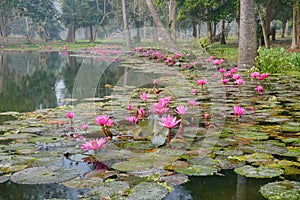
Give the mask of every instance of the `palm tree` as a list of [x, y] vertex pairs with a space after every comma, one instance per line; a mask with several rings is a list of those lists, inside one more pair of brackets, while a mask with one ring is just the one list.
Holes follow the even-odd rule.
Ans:
[[255, 60], [257, 49], [256, 27], [255, 13], [254, 4], [254, 0], [240, 0], [240, 28], [239, 35], [238, 62], [238, 66], [241, 68], [251, 68], [253, 65]]

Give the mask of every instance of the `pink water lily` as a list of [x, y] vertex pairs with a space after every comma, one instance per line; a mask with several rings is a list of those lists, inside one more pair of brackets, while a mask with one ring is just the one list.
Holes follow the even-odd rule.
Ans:
[[226, 69], [224, 68], [222, 68], [220, 69], [219, 70], [220, 73], [225, 73], [226, 71]]
[[82, 130], [85, 131], [88, 129], [89, 125], [87, 124], [83, 124], [81, 127]]
[[105, 136], [110, 138], [112, 137], [112, 133], [110, 131], [110, 127], [113, 126], [113, 122], [110, 118], [110, 116], [106, 115], [102, 115], [95, 117], [95, 123], [102, 126], [102, 129]]
[[134, 107], [134, 105], [128, 105], [127, 108], [128, 110], [132, 110]]
[[161, 120], [163, 122], [158, 122], [159, 124], [165, 127], [170, 128], [174, 128], [181, 120], [182, 119], [176, 120], [177, 118], [170, 115], [165, 116], [167, 117], [162, 117]]
[[144, 92], [140, 95], [140, 99], [144, 101], [148, 100], [147, 99], [147, 94], [148, 93]]
[[258, 86], [254, 89], [258, 92], [256, 93], [263, 94], [263, 86], [261, 85]]
[[187, 107], [180, 105], [176, 107], [175, 112], [180, 115], [182, 115], [186, 114], [186, 113], [188, 109]]
[[174, 127], [179, 123], [181, 122], [181, 119], [177, 120], [177, 118], [170, 115], [165, 116], [167, 117], [162, 117], [161, 120], [163, 122], [158, 122], [159, 125], [160, 123], [160, 125], [165, 127], [168, 128], [168, 143], [167, 143], [169, 147], [170, 142], [170, 138], [171, 132], [170, 134], [170, 129]]
[[260, 75], [260, 73], [258, 72], [252, 72], [250, 75], [251, 77], [257, 79]]
[[236, 80], [240, 79], [241, 75], [240, 77], [240, 74], [234, 74], [233, 73], [232, 78]]
[[72, 119], [74, 117], [74, 113], [72, 112], [67, 112], [66, 115], [69, 119]]
[[244, 84], [244, 80], [242, 79], [238, 79], [234, 82], [239, 85]]
[[236, 117], [237, 118], [244, 114], [245, 114], [246, 110], [242, 107], [238, 106], [234, 106], [233, 113], [234, 111], [234, 114]]
[[87, 150], [95, 150], [95, 151], [103, 147], [107, 142], [106, 138], [103, 138], [99, 139], [98, 138], [91, 140], [87, 141], [81, 145], [81, 148]]
[[193, 107], [197, 104], [196, 100], [189, 100], [188, 103], [191, 107]]
[[228, 79], [221, 79], [221, 81], [225, 86], [228, 82], [229, 83], [230, 80]]
[[196, 83], [200, 85], [203, 85], [207, 83], [207, 80], [203, 79], [199, 79], [201, 80], [197, 80]]
[[126, 120], [127, 120], [133, 123], [133, 124], [137, 124], [138, 120], [139, 119], [135, 116], [129, 116], [131, 117], [127, 117]]
[[205, 112], [204, 116], [207, 121], [210, 117], [210, 114], [206, 113]]
[[261, 80], [265, 79], [266, 78], [271, 74], [268, 73], [264, 73], [260, 75], [258, 79]]
[[107, 124], [108, 121], [110, 117], [107, 115], [102, 115], [95, 117], [95, 123], [102, 126]]

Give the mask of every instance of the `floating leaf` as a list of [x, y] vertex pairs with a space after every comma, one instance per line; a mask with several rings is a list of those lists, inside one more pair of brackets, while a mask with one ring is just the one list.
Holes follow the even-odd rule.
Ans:
[[141, 183], [133, 187], [131, 193], [127, 199], [130, 200], [144, 200], [153, 199], [157, 200], [162, 199], [168, 194], [168, 190], [160, 185], [156, 183], [144, 182]]
[[1, 184], [9, 180], [10, 178], [10, 176], [9, 176], [3, 175], [5, 176], [0, 176], [0, 184]]
[[264, 198], [271, 200], [299, 200], [300, 198], [300, 182], [284, 180], [285, 181], [276, 182], [272, 182], [265, 185], [260, 188], [260, 192]]
[[123, 181], [112, 181], [107, 183], [106, 183], [102, 186], [97, 186], [90, 189], [92, 190], [89, 191], [87, 196], [90, 198], [95, 199], [102, 199], [106, 197], [108, 198], [106, 199], [111, 199], [111, 197], [113, 197], [117, 199], [120, 199], [126, 191], [130, 188], [128, 183]]
[[176, 172], [190, 176], [211, 176], [217, 173], [217, 168], [212, 166], [202, 165], [192, 165], [186, 168], [180, 168], [175, 170]]
[[270, 178], [279, 176], [283, 174], [284, 172], [282, 169], [266, 167], [263, 166], [259, 167], [255, 167], [248, 165], [246, 165], [235, 169], [234, 170], [237, 174], [248, 177], [249, 178]]
[[12, 175], [10, 180], [13, 182], [21, 184], [46, 184], [63, 182], [64, 181], [69, 180], [78, 176], [80, 172], [74, 169], [62, 169], [61, 167], [55, 166], [50, 166], [48, 167], [38, 167], [30, 168], [17, 172]]
[[103, 179], [102, 179], [98, 177], [94, 177], [90, 179], [83, 179], [79, 177], [76, 177], [76, 178], [60, 183], [63, 185], [70, 188], [90, 188], [98, 186], [103, 186], [104, 184]]

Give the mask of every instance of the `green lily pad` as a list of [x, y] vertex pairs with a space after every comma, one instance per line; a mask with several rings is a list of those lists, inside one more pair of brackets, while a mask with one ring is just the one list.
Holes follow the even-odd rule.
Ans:
[[131, 158], [127, 161], [116, 163], [112, 165], [112, 168], [121, 171], [127, 171], [144, 170], [148, 170], [152, 168], [164, 168], [164, 167], [169, 165], [173, 162], [178, 159], [183, 152], [183, 150], [167, 149], [165, 150], [161, 149], [157, 150], [157, 151], [149, 153], [145, 153], [140, 156], [135, 157]]
[[287, 147], [287, 149], [288, 151], [284, 153], [283, 153], [279, 155], [290, 157], [298, 157], [299, 159], [300, 155], [300, 147], [294, 147], [291, 146]]
[[153, 199], [157, 200], [162, 199], [168, 194], [168, 190], [162, 186], [156, 183], [147, 182], [143, 182], [137, 185], [132, 188], [131, 193], [127, 199], [130, 200], [146, 200]]
[[175, 170], [177, 173], [184, 174], [190, 176], [211, 176], [216, 174], [218, 170], [217, 169], [217, 168], [213, 166], [201, 165], [192, 165], [186, 168], [179, 168]]
[[79, 177], [76, 177], [76, 178], [60, 183], [63, 185], [70, 188], [90, 188], [98, 186], [103, 186], [104, 184], [103, 179], [102, 179], [98, 177], [94, 177], [90, 179], [83, 179]]
[[269, 154], [261, 153], [252, 153], [254, 154], [250, 154], [241, 156], [233, 156], [230, 158], [235, 159], [236, 159], [240, 161], [245, 161], [249, 163], [254, 163], [258, 164], [263, 163], [263, 164], [272, 162], [273, 158], [273, 156]]
[[257, 152], [258, 153], [275, 154], [283, 154], [289, 151], [288, 150], [288, 149], [284, 147], [280, 146], [276, 144], [273, 144], [269, 142], [266, 142], [260, 141], [260, 143], [253, 143], [246, 145], [239, 145], [238, 148], [246, 153], [253, 153]]
[[9, 180], [10, 178], [10, 176], [9, 176], [3, 175], [5, 176], [0, 176], [0, 184], [1, 184]]
[[295, 126], [289, 125], [285, 125], [281, 126], [281, 131], [284, 132], [290, 132], [295, 133], [300, 132], [300, 124], [299, 124]]
[[234, 169], [235, 173], [236, 173], [240, 175], [245, 176], [249, 178], [271, 178], [279, 176], [283, 174], [284, 172], [282, 169], [266, 167], [263, 166], [259, 167], [255, 167], [248, 165], [247, 165]]
[[25, 169], [21, 171], [17, 172], [12, 175], [10, 180], [13, 182], [20, 184], [44, 184], [57, 183], [69, 180], [79, 176], [79, 171], [78, 171], [74, 169], [62, 169], [61, 167], [55, 166], [50, 166], [48, 167], [37, 167]]
[[267, 140], [269, 137], [267, 133], [258, 132], [246, 131], [242, 131], [238, 133], [237, 136], [239, 138], [241, 138], [251, 140]]
[[232, 169], [243, 166], [244, 164], [245, 166], [245, 162], [244, 161], [240, 161], [235, 159], [232, 159], [231, 156], [218, 155], [215, 159], [219, 164], [222, 169]]
[[97, 186], [90, 189], [92, 190], [89, 191], [87, 196], [90, 198], [95, 199], [105, 199], [103, 198], [112, 199], [113, 197], [116, 199], [122, 199], [123, 193], [124, 193], [130, 189], [130, 187], [128, 183], [124, 181], [113, 181], [106, 183], [102, 186]]
[[272, 182], [265, 185], [260, 188], [260, 192], [264, 198], [268, 199], [269, 200], [299, 200], [300, 198], [300, 182], [284, 180], [285, 181], [276, 182]]

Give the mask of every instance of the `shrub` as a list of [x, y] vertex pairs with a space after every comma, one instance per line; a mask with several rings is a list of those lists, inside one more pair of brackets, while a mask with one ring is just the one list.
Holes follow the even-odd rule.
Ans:
[[[258, 50], [258, 54], [260, 54], [256, 57], [256, 61], [255, 63], [256, 67], [260, 69], [261, 72], [278, 73], [295, 70], [297, 70], [295, 62], [299, 63], [296, 65], [299, 65], [300, 60], [300, 56], [298, 55], [296, 56], [292, 55], [283, 48], [282, 47], [280, 48], [272, 48], [268, 49], [264, 48], [259, 48]], [[300, 70], [300, 67], [298, 67], [298, 70]]]

